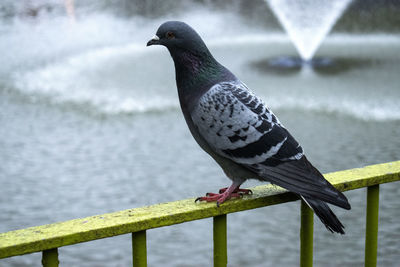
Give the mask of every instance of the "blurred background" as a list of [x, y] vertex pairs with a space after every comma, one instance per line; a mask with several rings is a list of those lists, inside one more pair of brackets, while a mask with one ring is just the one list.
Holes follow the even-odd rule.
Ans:
[[[0, 8], [0, 232], [159, 203], [200, 196], [226, 186], [230, 183], [218, 166], [198, 146], [190, 135], [180, 111], [176, 90], [173, 63], [165, 47], [144, 47], [160, 24], [168, 20], [182, 20], [194, 27], [203, 38], [218, 61], [230, 69], [267, 103], [302, 145], [311, 161], [324, 173], [400, 159], [400, 2], [393, 0], [280, 1], [244, 0], [215, 1], [209, 0], [176, 1], [160, 0], [34, 0], [1, 0]], [[296, 266], [299, 262], [299, 203], [297, 202], [228, 215], [228, 266]], [[150, 266], [210, 266], [212, 262], [212, 219], [148, 231], [148, 260]], [[315, 266], [364, 266], [365, 190], [346, 192], [352, 207], [351, 212], [333, 208], [346, 227], [346, 236], [331, 235], [316, 218], [315, 225]], [[127, 235], [59, 249], [61, 266], [126, 266], [131, 264], [131, 237]], [[400, 260], [399, 183], [381, 185], [378, 266], [396, 266]], [[38, 266], [42, 257], [40, 253], [0, 260], [0, 266]], [[257, 182], [249, 181], [243, 187], [255, 186]]]

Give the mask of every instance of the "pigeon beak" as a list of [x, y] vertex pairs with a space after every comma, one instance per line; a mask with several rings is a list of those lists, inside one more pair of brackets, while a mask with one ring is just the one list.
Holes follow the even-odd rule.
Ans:
[[159, 42], [160, 38], [156, 35], [155, 35], [151, 38], [153, 39], [151, 39], [147, 42], [147, 46], [155, 45], [159, 45], [161, 43]]

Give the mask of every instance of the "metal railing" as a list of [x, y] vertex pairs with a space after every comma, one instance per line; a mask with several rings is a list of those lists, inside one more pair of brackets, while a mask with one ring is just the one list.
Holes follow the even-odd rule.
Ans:
[[[132, 244], [133, 266], [140, 267], [147, 265], [146, 230], [206, 218], [213, 217], [214, 266], [227, 266], [227, 214], [297, 200], [297, 196], [279, 187], [272, 185], [264, 185], [252, 188], [253, 194], [242, 198], [228, 201], [219, 207], [212, 203], [203, 203], [195, 204], [193, 199], [183, 200], [127, 210], [57, 223], [12, 231], [0, 234], [0, 259], [20, 255], [37, 252], [42, 252], [42, 266], [59, 266], [58, 248], [65, 246], [124, 234], [132, 233]], [[365, 266], [376, 266], [379, 200], [379, 184], [400, 181], [400, 161], [392, 162], [326, 174], [325, 177], [337, 188], [341, 191], [345, 191], [368, 187], [367, 195], [365, 254]], [[300, 266], [312, 266], [313, 260], [313, 212], [303, 202], [301, 206], [300, 251]]]

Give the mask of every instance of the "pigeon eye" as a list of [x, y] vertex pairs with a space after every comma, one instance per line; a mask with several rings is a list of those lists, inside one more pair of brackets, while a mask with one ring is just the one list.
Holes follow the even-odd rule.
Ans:
[[173, 32], [170, 31], [166, 33], [166, 37], [169, 39], [171, 39], [175, 38], [175, 36]]

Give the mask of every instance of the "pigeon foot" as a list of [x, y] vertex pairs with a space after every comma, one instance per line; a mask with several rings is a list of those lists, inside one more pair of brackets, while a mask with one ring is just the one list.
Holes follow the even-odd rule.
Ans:
[[238, 187], [232, 187], [232, 186], [228, 188], [224, 188], [220, 189], [218, 194], [216, 193], [206, 193], [206, 197], [198, 197], [195, 201], [195, 202], [200, 201], [212, 202], [216, 201], [217, 206], [219, 207], [219, 205], [223, 203], [227, 200], [233, 197], [235, 198], [240, 197], [244, 196], [242, 195], [252, 194], [252, 191], [248, 189], [241, 189], [237, 186]]
[[[234, 193], [238, 193], [242, 195], [251, 195], [253, 194], [252, 190], [248, 189], [243, 189], [239, 188], [234, 191], [232, 192]], [[226, 188], [221, 188], [219, 191], [219, 193], [224, 193], [227, 189], [228, 191], [228, 187], [224, 187]]]

